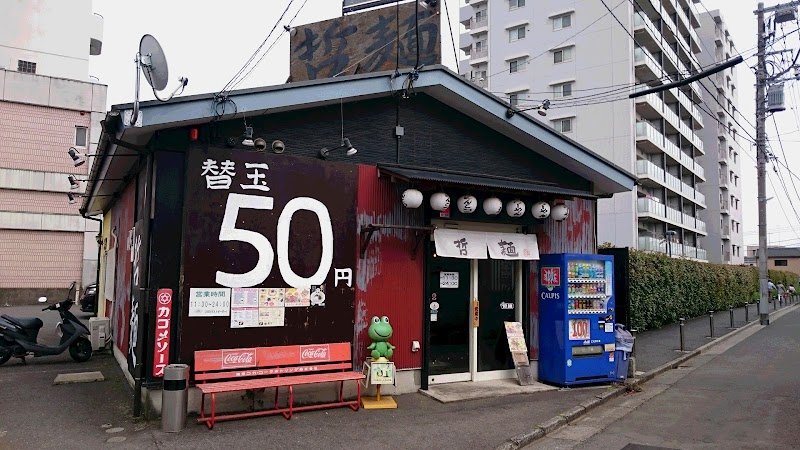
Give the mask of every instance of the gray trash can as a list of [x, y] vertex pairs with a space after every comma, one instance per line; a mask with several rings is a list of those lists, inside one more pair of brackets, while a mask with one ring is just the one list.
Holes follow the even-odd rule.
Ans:
[[162, 392], [162, 409], [161, 413], [162, 431], [170, 433], [179, 432], [186, 428], [187, 421], [188, 393], [189, 366], [184, 364], [170, 364], [164, 370], [164, 384]]

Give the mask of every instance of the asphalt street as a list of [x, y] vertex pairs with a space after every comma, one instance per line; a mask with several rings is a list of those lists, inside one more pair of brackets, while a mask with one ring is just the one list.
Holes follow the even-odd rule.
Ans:
[[705, 449], [709, 448], [740, 449], [787, 449], [800, 447], [800, 430], [797, 426], [797, 418], [800, 413], [800, 310], [793, 310], [771, 323], [768, 327], [755, 327], [736, 336], [674, 370], [667, 372], [644, 385], [642, 393], [631, 393], [608, 404], [528, 447], [532, 449]]

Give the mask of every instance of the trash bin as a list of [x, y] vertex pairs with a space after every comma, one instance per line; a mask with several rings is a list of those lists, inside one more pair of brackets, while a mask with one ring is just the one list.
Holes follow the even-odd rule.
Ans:
[[179, 432], [186, 428], [187, 419], [189, 366], [184, 364], [170, 364], [164, 368], [164, 384], [162, 392], [162, 409], [161, 413], [162, 431], [170, 433]]
[[619, 380], [624, 380], [627, 378], [629, 362], [629, 357], [633, 350], [634, 340], [635, 339], [629, 331], [625, 330], [625, 326], [622, 324], [615, 324], [615, 360], [616, 378]]

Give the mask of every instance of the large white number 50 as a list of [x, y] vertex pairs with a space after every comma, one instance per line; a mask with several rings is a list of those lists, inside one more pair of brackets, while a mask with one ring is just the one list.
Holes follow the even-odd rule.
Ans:
[[[329, 213], [324, 204], [317, 200], [306, 197], [299, 197], [288, 202], [278, 219], [277, 228], [278, 250], [278, 263], [281, 274], [285, 283], [294, 288], [323, 284], [331, 268], [333, 259], [333, 232]], [[258, 261], [252, 270], [243, 274], [232, 274], [220, 271], [216, 271], [216, 282], [223, 286], [232, 288], [257, 286], [268, 278], [274, 262], [274, 250], [268, 239], [259, 233], [235, 228], [239, 210], [245, 208], [264, 210], [272, 210], [274, 205], [274, 198], [230, 193], [228, 198], [219, 237], [219, 241], [240, 241], [251, 245], [259, 252]], [[290, 227], [293, 216], [298, 210], [306, 210], [316, 214], [320, 225], [322, 248], [322, 252], [318, 269], [310, 278], [299, 277], [291, 268], [288, 253]]]
[[244, 208], [267, 210], [272, 210], [274, 203], [272, 197], [266, 197], [231, 193], [228, 197], [219, 237], [220, 242], [231, 241], [239, 241], [251, 244], [258, 251], [258, 261], [252, 270], [243, 274], [232, 274], [220, 271], [216, 271], [216, 283], [228, 287], [251, 287], [262, 283], [270, 274], [274, 260], [274, 250], [268, 239], [259, 233], [236, 228], [239, 209]]

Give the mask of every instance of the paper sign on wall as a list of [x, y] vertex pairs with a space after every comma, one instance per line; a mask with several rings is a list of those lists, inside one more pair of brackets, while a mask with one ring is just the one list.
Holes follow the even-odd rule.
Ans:
[[459, 287], [459, 272], [446, 272], [442, 271], [444, 272], [440, 272], [440, 288], [448, 288], [453, 289]]
[[211, 317], [226, 316], [230, 315], [231, 290], [228, 288], [190, 288], [189, 305], [189, 317]]
[[311, 286], [305, 286], [300, 288], [287, 288], [285, 295], [285, 307], [308, 307], [311, 303]]

